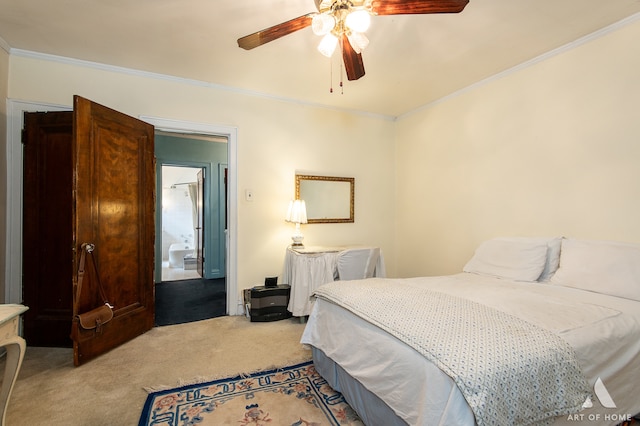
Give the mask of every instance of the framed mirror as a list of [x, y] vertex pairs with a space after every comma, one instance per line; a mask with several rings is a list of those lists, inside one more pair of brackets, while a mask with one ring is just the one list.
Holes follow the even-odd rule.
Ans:
[[296, 174], [295, 181], [295, 193], [296, 199], [301, 199], [305, 201], [306, 206], [308, 223], [354, 223], [354, 194], [355, 178], [305, 175], [300, 175]]

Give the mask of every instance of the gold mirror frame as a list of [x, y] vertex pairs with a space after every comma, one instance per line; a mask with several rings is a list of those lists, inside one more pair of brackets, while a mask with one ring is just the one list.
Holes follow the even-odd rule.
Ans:
[[[302, 175], [296, 174], [295, 179], [295, 198], [304, 200], [306, 205], [308, 223], [354, 223], [354, 194], [355, 178], [326, 176]], [[312, 189], [318, 189], [310, 193], [309, 191]], [[335, 182], [338, 185], [330, 185]], [[347, 190], [345, 184], [349, 185]]]

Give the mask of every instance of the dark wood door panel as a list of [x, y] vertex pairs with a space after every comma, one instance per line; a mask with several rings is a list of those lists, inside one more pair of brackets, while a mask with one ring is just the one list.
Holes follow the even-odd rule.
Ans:
[[[94, 256], [98, 264], [99, 278], [109, 301], [114, 307], [114, 317], [101, 332], [78, 335], [74, 343], [74, 362], [79, 365], [151, 329], [154, 323], [154, 284], [153, 279], [155, 227], [155, 164], [153, 142], [153, 126], [116, 111], [76, 96], [74, 100], [74, 157], [75, 173], [74, 244], [79, 254], [81, 243], [95, 243]], [[101, 305], [96, 279], [86, 280], [78, 300], [78, 308], [81, 313]], [[73, 279], [77, 283], [77, 273]]]
[[73, 274], [72, 225], [71, 205], [72, 197], [72, 112], [50, 112], [46, 113], [25, 113], [25, 123], [23, 137], [24, 150], [23, 191], [23, 303], [30, 308], [24, 315], [24, 336], [29, 346], [71, 347], [70, 333], [72, 314], [72, 294], [70, 290]]

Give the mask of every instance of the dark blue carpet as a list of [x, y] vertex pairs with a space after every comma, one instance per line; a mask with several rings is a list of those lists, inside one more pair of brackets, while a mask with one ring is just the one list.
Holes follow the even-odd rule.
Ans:
[[224, 277], [219, 279], [203, 279], [172, 281], [156, 283], [155, 292], [155, 324], [159, 326], [185, 323], [207, 319], [226, 315], [226, 281]]

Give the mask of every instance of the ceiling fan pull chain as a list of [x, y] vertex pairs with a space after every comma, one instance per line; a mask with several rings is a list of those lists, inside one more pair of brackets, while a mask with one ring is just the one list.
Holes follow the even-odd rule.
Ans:
[[344, 68], [343, 61], [341, 61], [340, 64], [340, 82], [341, 94], [344, 94], [344, 86], [343, 82], [344, 72]]
[[333, 60], [331, 56], [329, 63], [330, 65], [330, 93], [333, 93]]
[[[344, 94], [343, 76], [344, 66], [344, 62], [342, 59], [340, 62], [340, 83], [339, 83], [341, 91], [341, 94]], [[343, 38], [340, 38], [340, 49], [341, 57], [344, 58], [344, 45]]]

